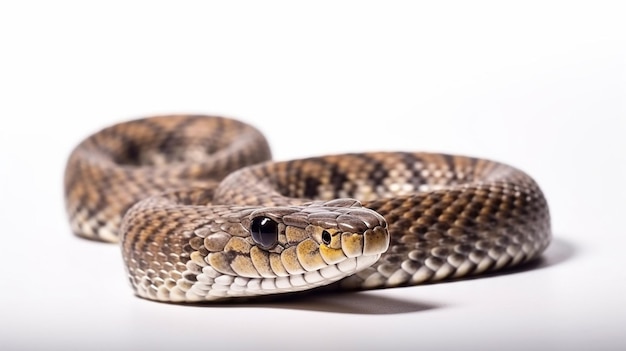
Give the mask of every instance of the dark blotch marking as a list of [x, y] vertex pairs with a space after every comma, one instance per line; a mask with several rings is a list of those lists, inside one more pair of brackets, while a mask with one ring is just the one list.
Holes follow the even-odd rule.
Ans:
[[304, 193], [304, 197], [309, 198], [315, 198], [318, 194], [318, 188], [321, 183], [319, 179], [311, 177], [306, 177], [305, 180]]

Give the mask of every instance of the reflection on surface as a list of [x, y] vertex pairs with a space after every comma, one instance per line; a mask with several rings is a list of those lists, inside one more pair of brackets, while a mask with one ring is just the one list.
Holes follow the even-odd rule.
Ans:
[[355, 292], [351, 293], [324, 294], [317, 296], [309, 296], [304, 299], [294, 299], [290, 301], [269, 303], [263, 307], [272, 307], [322, 312], [326, 312], [350, 314], [366, 314], [370, 315], [381, 314], [395, 314], [419, 312], [442, 307], [435, 304], [422, 301], [418, 302], [400, 298], [395, 298], [381, 293], [371, 292]]
[[553, 238], [551, 243], [546, 250], [539, 261], [538, 268], [550, 267], [561, 263], [570, 259], [576, 254], [576, 250], [575, 246], [571, 243], [559, 238]]

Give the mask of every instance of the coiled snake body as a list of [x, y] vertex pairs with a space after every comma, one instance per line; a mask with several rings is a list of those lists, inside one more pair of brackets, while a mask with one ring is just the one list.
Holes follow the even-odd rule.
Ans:
[[264, 137], [253, 127], [234, 120], [218, 117], [181, 115], [152, 117], [118, 124], [92, 135], [77, 146], [68, 160], [65, 176], [66, 205], [72, 229], [77, 235], [101, 241], [120, 241], [130, 283], [139, 296], [160, 301], [192, 302], [300, 291], [331, 284], [339, 289], [371, 289], [419, 284], [466, 276], [516, 265], [538, 257], [549, 243], [551, 235], [547, 203], [535, 181], [519, 170], [503, 164], [482, 159], [433, 153], [387, 152], [336, 155], [281, 162], [271, 162], [269, 147]]

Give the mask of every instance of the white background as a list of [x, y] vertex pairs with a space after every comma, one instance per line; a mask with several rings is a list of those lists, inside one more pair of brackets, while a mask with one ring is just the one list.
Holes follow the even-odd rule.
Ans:
[[[1, 2], [0, 8], [0, 349], [90, 350], [199, 348], [324, 350], [347, 349], [480, 349], [623, 350], [626, 346], [626, 275], [624, 271], [626, 175], [626, 12], [619, 2], [534, 1], [514, 2], [237, 2], [51, 2]], [[236, 117], [260, 128], [269, 139], [276, 159], [363, 150], [427, 150], [467, 154], [500, 160], [522, 168], [536, 178], [546, 193], [552, 212], [555, 240], [538, 265], [508, 274], [436, 285], [299, 299], [283, 302], [195, 307], [156, 303], [136, 298], [125, 279], [118, 246], [82, 240], [71, 235], [63, 210], [62, 177], [66, 157], [80, 140], [100, 128], [125, 119], [171, 112], [209, 113]]]

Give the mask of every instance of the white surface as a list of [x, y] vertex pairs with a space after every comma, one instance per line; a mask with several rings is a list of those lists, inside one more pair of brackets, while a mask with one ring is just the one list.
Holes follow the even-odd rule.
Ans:
[[[0, 3], [0, 214], [2, 222], [2, 250], [0, 254], [0, 349], [84, 350], [193, 348], [216, 349], [215, 344], [258, 350], [292, 348], [305, 350], [364, 349], [483, 349], [622, 350], [626, 348], [626, 276], [624, 272], [626, 173], [626, 67], [625, 12], [618, 2], [520, 2], [516, 5], [468, 2], [427, 4], [316, 2], [309, 5], [280, 2], [214, 4], [210, 3], [112, 2], [28, 2]], [[360, 150], [432, 150], [476, 155], [505, 161], [526, 170], [541, 183], [551, 206], [555, 239], [539, 266], [516, 273], [443, 284], [250, 305], [194, 307], [154, 303], [134, 297], [125, 279], [118, 247], [79, 239], [70, 234], [62, 203], [62, 171], [71, 148], [90, 133], [106, 125], [129, 118], [169, 112], [201, 112], [233, 116], [256, 125], [268, 136], [277, 159]]]

